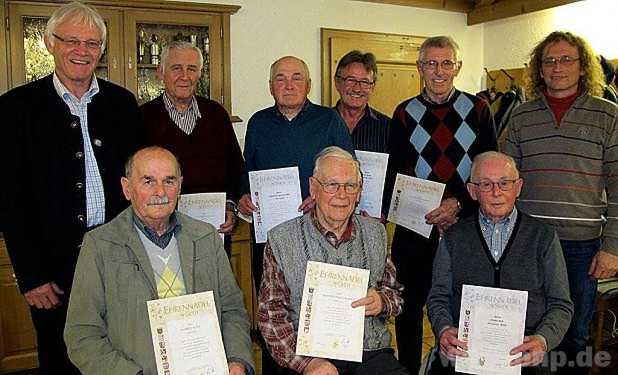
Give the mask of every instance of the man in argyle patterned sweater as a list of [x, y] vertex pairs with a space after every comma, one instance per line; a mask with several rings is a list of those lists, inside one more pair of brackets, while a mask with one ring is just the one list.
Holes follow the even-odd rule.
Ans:
[[458, 58], [458, 45], [450, 37], [440, 36], [427, 39], [421, 46], [417, 66], [425, 87], [421, 94], [400, 104], [393, 114], [389, 139], [390, 155], [386, 182], [384, 207], [389, 207], [396, 174], [398, 173], [447, 184], [441, 206], [424, 216], [428, 223], [435, 225], [429, 240], [401, 226], [396, 227], [392, 248], [392, 258], [398, 270], [398, 281], [406, 287], [403, 293], [404, 307], [402, 314], [396, 319], [396, 334], [400, 362], [413, 373], [418, 373], [421, 359], [423, 330], [423, 310], [431, 284], [431, 271], [440, 233], [456, 222], [458, 217], [473, 212], [474, 203], [469, 196], [465, 186], [469, 178], [472, 161], [477, 154], [496, 149], [496, 138], [493, 118], [488, 103], [476, 96], [454, 89], [453, 81], [462, 66]]

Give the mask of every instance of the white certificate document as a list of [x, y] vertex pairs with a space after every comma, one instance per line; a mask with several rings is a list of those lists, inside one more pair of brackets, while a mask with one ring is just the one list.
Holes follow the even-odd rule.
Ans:
[[445, 187], [445, 184], [403, 175], [398, 173], [394, 187], [389, 211], [388, 220], [411, 230], [429, 239], [433, 225], [426, 224], [425, 215], [440, 205]]
[[[226, 198], [226, 193], [197, 193], [195, 194], [185, 194], [181, 195], [178, 204], [178, 211], [198, 220], [209, 223], [217, 229], [225, 222]], [[222, 240], [224, 235], [220, 234]]]
[[158, 375], [228, 375], [228, 365], [223, 343], [212, 291], [164, 299], [150, 300], [147, 304]]
[[385, 153], [370, 152], [359, 150], [355, 150], [356, 156], [360, 164], [360, 168], [363, 175], [363, 187], [361, 195], [361, 199], [357, 207], [357, 214], [361, 210], [366, 211], [371, 216], [377, 218], [381, 218], [382, 201], [387, 167], [389, 155]]
[[509, 362], [522, 354], [513, 356], [509, 354], [511, 349], [523, 343], [527, 307], [528, 291], [523, 291], [467, 285], [463, 285], [458, 333], [458, 339], [468, 342], [468, 358], [457, 357], [455, 371], [472, 374], [503, 375], [517, 375], [521, 373], [521, 365], [510, 367]]
[[286, 168], [282, 168], [249, 172], [249, 178], [252, 203], [258, 208], [253, 214], [253, 219], [256, 241], [256, 243], [265, 243], [267, 240], [267, 232], [274, 227], [281, 223], [302, 215], [298, 208], [302, 202], [300, 185], [298, 167], [290, 167]]
[[296, 350], [297, 355], [334, 359], [358, 362], [362, 362], [363, 347], [365, 310], [364, 306], [355, 308], [351, 308], [351, 303], [366, 296], [369, 282], [369, 270], [348, 267], [318, 262], [309, 261], [307, 265], [297, 337]]

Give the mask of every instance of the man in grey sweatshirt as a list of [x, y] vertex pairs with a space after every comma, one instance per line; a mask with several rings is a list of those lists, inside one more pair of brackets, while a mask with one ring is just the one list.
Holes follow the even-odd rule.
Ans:
[[[440, 355], [452, 360], [457, 356], [465, 356], [466, 343], [458, 339], [458, 324], [463, 284], [528, 291], [528, 299], [524, 341], [510, 351], [511, 355], [522, 354], [510, 363], [524, 366], [523, 374], [538, 374], [548, 372], [548, 367], [540, 366], [546, 353], [556, 347], [563, 337], [569, 326], [573, 312], [573, 305], [570, 299], [565, 263], [557, 236], [553, 228], [516, 209], [515, 203], [523, 184], [513, 159], [507, 155], [490, 151], [477, 156], [472, 164], [471, 181], [466, 185], [471, 196], [480, 206], [477, 214], [460, 221], [449, 229], [441, 240], [434, 264], [432, 286], [427, 302], [429, 316], [436, 339], [439, 344]], [[432, 365], [432, 374], [454, 373], [452, 366], [444, 366], [445, 361], [435, 360]]]

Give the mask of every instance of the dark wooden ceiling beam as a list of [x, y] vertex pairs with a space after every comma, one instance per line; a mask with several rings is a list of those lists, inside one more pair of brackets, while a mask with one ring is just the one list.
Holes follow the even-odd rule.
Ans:
[[473, 9], [474, 0], [355, 0], [360, 1], [376, 3], [396, 5], [442, 10], [464, 13], [466, 13]]
[[477, 1], [477, 3], [473, 10], [469, 11], [467, 19], [468, 25], [473, 25], [491, 21], [529, 13], [547, 9], [575, 2], [582, 0], [508, 0], [486, 1]]
[[473, 25], [495, 20], [501, 19], [547, 9], [579, 1], [582, 0], [355, 0], [360, 1], [384, 4], [388, 4], [450, 11], [463, 13], [467, 13], [467, 21], [468, 25]]

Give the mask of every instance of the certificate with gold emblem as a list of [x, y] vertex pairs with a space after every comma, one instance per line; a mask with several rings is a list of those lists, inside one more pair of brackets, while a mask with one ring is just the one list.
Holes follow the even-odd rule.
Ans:
[[229, 371], [212, 291], [171, 298], [148, 301], [147, 304], [158, 375], [228, 375]]
[[468, 343], [468, 357], [457, 357], [455, 371], [465, 373], [487, 375], [520, 375], [522, 366], [510, 366], [510, 362], [522, 354], [513, 356], [509, 354], [511, 349], [523, 343], [527, 307], [528, 291], [523, 291], [467, 285], [463, 285], [462, 292], [460, 316], [458, 331], [458, 338]]
[[361, 362], [363, 353], [364, 319], [365, 310], [364, 306], [355, 308], [350, 307], [353, 302], [366, 296], [369, 279], [369, 270], [354, 268], [319, 262], [309, 261], [307, 266], [297, 333], [296, 354], [305, 356]]

